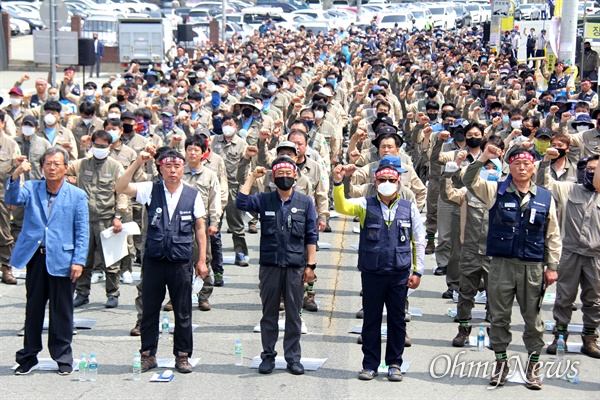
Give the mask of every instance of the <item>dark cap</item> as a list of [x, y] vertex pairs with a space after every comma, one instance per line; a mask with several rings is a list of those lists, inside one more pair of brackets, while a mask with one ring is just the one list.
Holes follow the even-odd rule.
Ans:
[[31, 115], [25, 116], [22, 122], [22, 125], [26, 124], [30, 124], [31, 126], [36, 127], [40, 124], [39, 123], [38, 119]]
[[122, 122], [124, 119], [131, 119], [135, 120], [136, 118], [133, 112], [129, 111], [126, 111], [122, 113], [120, 118]]
[[23, 96], [23, 92], [21, 88], [15, 86], [9, 91], [9, 95], [14, 95]]
[[536, 131], [535, 136], [535, 138], [537, 138], [545, 136], [551, 138], [555, 135], [554, 134], [552, 130], [546, 127], [541, 127]]
[[166, 116], [173, 117], [175, 114], [176, 116], [176, 112], [175, 109], [171, 106], [167, 106], [162, 109], [161, 114], [168, 115]]

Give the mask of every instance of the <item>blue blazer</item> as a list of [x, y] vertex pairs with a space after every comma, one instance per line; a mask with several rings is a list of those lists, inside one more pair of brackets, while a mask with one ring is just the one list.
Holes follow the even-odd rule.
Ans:
[[99, 39], [98, 41], [96, 55], [99, 57], [103, 57], [103, 45], [101, 41]]
[[7, 205], [25, 206], [23, 228], [14, 247], [10, 261], [12, 265], [19, 269], [25, 267], [39, 247], [46, 231], [46, 265], [48, 273], [53, 276], [64, 277], [70, 277], [70, 268], [72, 264], [85, 265], [88, 253], [89, 243], [89, 216], [87, 196], [84, 191], [70, 184], [65, 181], [59, 191], [56, 198], [50, 215], [48, 217], [46, 180], [26, 181], [21, 188], [20, 179], [11, 182], [10, 176], [5, 185], [6, 189], [4, 200]]

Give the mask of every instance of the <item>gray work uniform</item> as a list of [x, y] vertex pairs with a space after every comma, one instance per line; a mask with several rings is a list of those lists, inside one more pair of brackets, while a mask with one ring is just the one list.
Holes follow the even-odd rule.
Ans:
[[4, 201], [5, 187], [5, 183], [10, 177], [13, 166], [13, 159], [20, 154], [20, 150], [18, 144], [12, 139], [0, 131], [0, 264], [10, 266], [10, 258], [14, 245], [14, 241], [11, 233], [10, 218], [10, 212]]

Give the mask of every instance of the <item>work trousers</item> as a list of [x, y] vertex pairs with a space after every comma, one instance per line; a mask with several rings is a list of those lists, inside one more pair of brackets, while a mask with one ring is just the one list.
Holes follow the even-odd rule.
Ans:
[[[453, 205], [446, 203], [439, 197], [437, 205], [437, 228], [438, 232], [437, 243], [435, 250], [435, 256], [438, 267], [447, 267], [450, 260], [452, 249], [452, 228], [453, 218], [452, 213], [453, 209]], [[460, 225], [457, 225], [458, 231], [460, 231]], [[456, 234], [460, 237], [459, 233]]]
[[[245, 230], [243, 218], [243, 211], [237, 209], [235, 204], [237, 196], [238, 189], [229, 189], [229, 196], [227, 205], [224, 210], [228, 226], [232, 233], [232, 236], [235, 254], [242, 253], [248, 256], [248, 249], [245, 238]], [[218, 229], [221, 230], [221, 224]]]
[[426, 233], [428, 235], [434, 236], [437, 231], [437, 224], [438, 202], [440, 195], [440, 179], [430, 179], [427, 187], [426, 204], [426, 219], [425, 223]]
[[10, 259], [14, 246], [14, 242], [13, 237], [11, 233], [10, 216], [10, 212], [7, 206], [4, 201], [0, 200], [0, 264], [5, 265], [10, 265]]
[[450, 216], [450, 254], [447, 266], [446, 281], [448, 289], [458, 291], [459, 287], [460, 273], [460, 265], [462, 245], [460, 238], [461, 236], [461, 213], [460, 206], [453, 204]]
[[489, 269], [491, 261], [491, 257], [474, 252], [463, 248], [460, 264], [459, 293], [459, 297], [457, 307], [457, 316], [459, 320], [468, 320], [472, 319], [472, 310], [475, 304], [474, 300], [481, 283], [481, 279], [483, 278], [485, 290], [487, 290]]

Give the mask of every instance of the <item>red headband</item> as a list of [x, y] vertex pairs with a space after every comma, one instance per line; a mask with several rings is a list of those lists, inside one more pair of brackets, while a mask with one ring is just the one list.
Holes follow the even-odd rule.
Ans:
[[397, 179], [399, 176], [399, 174], [397, 170], [390, 168], [386, 168], [376, 172], [375, 175], [376, 179], [380, 177], [379, 176], [386, 174], [387, 175], [392, 175], [396, 177]]
[[285, 168], [292, 169], [295, 173], [296, 171], [296, 166], [290, 163], [286, 162], [280, 162], [282, 163], [278, 163], [272, 166], [272, 171], [273, 173], [279, 169]]
[[172, 163], [184, 165], [184, 161], [181, 158], [177, 157], [164, 157], [160, 162], [160, 164], [161, 166], [167, 163]]
[[509, 160], [509, 164], [512, 164], [514, 160], [515, 161], [521, 159], [529, 160], [532, 163], [534, 163], [535, 159], [534, 158], [530, 153], [524, 152], [510, 157]]

